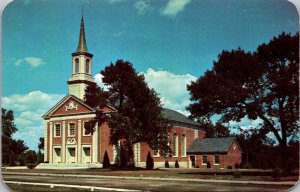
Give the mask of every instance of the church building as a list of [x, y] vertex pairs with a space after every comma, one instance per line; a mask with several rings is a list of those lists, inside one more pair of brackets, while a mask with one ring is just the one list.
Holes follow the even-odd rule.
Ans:
[[[44, 162], [36, 168], [43, 168], [58, 167], [62, 168], [75, 167], [102, 167], [102, 163], [105, 151], [107, 151], [111, 164], [116, 163], [119, 156], [119, 146], [114, 146], [109, 144], [110, 128], [106, 122], [101, 125], [96, 124], [94, 134], [89, 133], [84, 129], [84, 124], [93, 119], [96, 115], [95, 109], [87, 105], [84, 101], [85, 90], [89, 84], [95, 84], [95, 80], [92, 76], [92, 72], [93, 54], [88, 52], [87, 43], [85, 36], [84, 20], [82, 16], [81, 22], [79, 40], [77, 50], [72, 55], [71, 75], [68, 81], [68, 94], [63, 98], [47, 112], [43, 115], [44, 123]], [[171, 145], [173, 153], [171, 158], [167, 158], [161, 157], [158, 152], [152, 149], [145, 143], [138, 143], [134, 145], [134, 160], [136, 166], [145, 167], [148, 152], [149, 150], [154, 161], [154, 167], [164, 167], [166, 159], [169, 163], [170, 167], [174, 167], [176, 159], [181, 168], [201, 167], [207, 160], [206, 152], [212, 156], [212, 161], [218, 160], [216, 167], [222, 167], [241, 163], [241, 151], [235, 139], [226, 141], [227, 148], [222, 151], [203, 151], [201, 146], [208, 147], [213, 144], [215, 150], [225, 143], [206, 140], [204, 144], [200, 142], [205, 137], [205, 132], [201, 127], [199, 123], [188, 119], [185, 115], [170, 109], [163, 109], [163, 114], [170, 122], [172, 126], [170, 137], [173, 141]], [[235, 158], [226, 161], [226, 165], [221, 163], [231, 151], [235, 152]], [[114, 110], [111, 106], [107, 106], [103, 108], [103, 113], [109, 113]], [[217, 156], [220, 152], [223, 156]], [[202, 158], [206, 158], [205, 162]]]

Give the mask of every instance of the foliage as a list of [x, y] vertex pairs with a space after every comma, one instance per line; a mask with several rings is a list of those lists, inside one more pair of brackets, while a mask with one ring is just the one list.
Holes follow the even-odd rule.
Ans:
[[151, 156], [150, 151], [148, 151], [146, 163], [146, 169], [151, 170], [154, 168], [154, 162], [152, 157]]
[[272, 173], [272, 177], [275, 179], [277, 179], [281, 177], [281, 170], [278, 168], [274, 168], [276, 169], [273, 169]]
[[206, 165], [207, 168], [211, 168], [211, 165], [209, 160]]
[[107, 151], [105, 151], [103, 159], [103, 168], [109, 168], [110, 166], [110, 162]]
[[177, 159], [175, 162], [175, 168], [179, 168], [179, 164]]
[[37, 163], [43, 163], [44, 161], [44, 154], [40, 151], [42, 150], [38, 150], [37, 157]]
[[221, 122], [216, 122], [215, 126], [209, 119], [205, 118], [201, 118], [201, 120], [199, 120], [202, 128], [205, 130], [205, 137], [208, 138], [225, 137], [226, 137], [230, 136], [230, 132], [228, 127], [224, 126]]
[[169, 168], [169, 163], [167, 159], [165, 162], [165, 168]]
[[12, 138], [12, 136], [17, 130], [17, 129], [14, 123], [14, 116], [13, 111], [2, 108], [2, 120], [1, 124], [2, 132], [2, 164], [4, 165], [8, 165], [12, 166], [16, 165], [16, 161], [18, 161], [22, 164], [21, 158], [24, 154], [24, 153], [28, 148], [25, 144], [23, 140], [16, 140]]
[[39, 139], [38, 149], [40, 150], [44, 150], [44, 139], [45, 138], [41, 137]]
[[36, 166], [36, 164], [27, 164], [27, 167], [30, 169], [34, 169]]
[[[156, 92], [148, 87], [142, 74], [137, 73], [130, 62], [121, 60], [117, 60], [115, 64], [111, 64], [100, 72], [103, 77], [102, 81], [109, 90], [105, 91], [95, 85], [89, 86], [86, 92], [86, 103], [94, 107], [98, 107], [97, 117], [95, 120], [88, 123], [86, 128], [90, 129], [94, 127], [96, 120], [99, 124], [107, 121], [111, 130], [110, 139], [110, 144], [116, 144], [120, 140], [122, 141], [122, 145], [126, 150], [127, 160], [132, 166], [133, 162], [133, 153], [132, 149], [135, 143], [146, 142], [150, 147], [159, 149], [162, 156], [170, 153], [168, 133], [170, 128], [166, 119], [164, 119], [161, 113], [161, 104]], [[107, 116], [102, 113], [100, 109], [107, 105], [111, 106], [116, 110]]]
[[299, 33], [293, 36], [283, 33], [277, 37], [274, 37], [269, 43], [260, 45], [254, 53], [246, 52], [240, 49], [229, 51], [223, 51], [218, 57], [218, 61], [214, 62], [213, 69], [206, 71], [204, 75], [190, 85], [188, 85], [188, 90], [190, 91], [192, 104], [187, 107], [192, 117], [200, 120], [204, 118], [208, 119], [212, 116], [217, 114], [221, 115], [221, 122], [238, 121], [245, 117], [254, 120], [259, 119], [264, 122], [257, 127], [262, 133], [267, 134], [271, 132], [275, 137], [281, 147], [282, 165], [286, 165], [287, 140], [297, 139], [297, 135], [299, 132], [299, 89]]
[[36, 152], [32, 150], [30, 150], [26, 152], [25, 155], [26, 160], [26, 164], [32, 164], [36, 162], [37, 156]]
[[120, 166], [119, 164], [120, 168], [126, 168], [127, 166], [127, 162], [125, 150], [123, 146], [121, 144], [120, 149]]

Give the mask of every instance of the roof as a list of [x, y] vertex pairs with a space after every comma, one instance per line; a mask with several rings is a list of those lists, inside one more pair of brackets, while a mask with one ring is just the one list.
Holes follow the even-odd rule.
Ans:
[[81, 23], [80, 32], [78, 45], [77, 52], [87, 53], [88, 51], [86, 41], [85, 35], [84, 24], [83, 16], [82, 15]]
[[163, 108], [162, 111], [162, 115], [169, 120], [170, 120], [173, 125], [183, 126], [186, 127], [194, 129], [198, 129], [203, 130], [203, 128], [201, 128], [201, 124], [197, 122], [190, 119], [184, 115], [174, 110]]
[[[223, 137], [221, 138], [211, 138], [195, 139], [194, 141], [187, 151], [187, 153], [227, 153], [230, 148], [232, 144], [235, 139], [235, 137]], [[238, 146], [240, 150], [241, 151], [240, 147]]]

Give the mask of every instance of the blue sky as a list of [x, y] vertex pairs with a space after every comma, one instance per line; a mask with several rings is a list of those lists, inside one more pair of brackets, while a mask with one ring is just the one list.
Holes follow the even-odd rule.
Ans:
[[[20, 0], [10, 3], [3, 11], [2, 46], [2, 104], [5, 108], [14, 110], [18, 131], [14, 137], [24, 139], [31, 149], [36, 149], [39, 136], [43, 136], [43, 129], [41, 116], [67, 92], [67, 80], [71, 73], [71, 53], [76, 50], [78, 41], [81, 13], [81, 6], [83, 5], [86, 35], [89, 52], [94, 53], [93, 64], [93, 75], [101, 86], [101, 78], [98, 72], [111, 62], [122, 59], [131, 61], [138, 72], [144, 73], [148, 84], [158, 92], [165, 106], [186, 113], [185, 108], [189, 103], [189, 96], [185, 86], [200, 76], [207, 70], [211, 69], [213, 62], [221, 51], [235, 49], [239, 47], [247, 51], [254, 51], [259, 44], [268, 42], [272, 37], [284, 32], [295, 34], [299, 27], [298, 14], [293, 4], [283, 0], [162, 0], [158, 1], [142, 0], [79, 0], [75, 1], [67, 0], [58, 1], [32, 0]], [[257, 123], [245, 120], [241, 125], [246, 126]]]

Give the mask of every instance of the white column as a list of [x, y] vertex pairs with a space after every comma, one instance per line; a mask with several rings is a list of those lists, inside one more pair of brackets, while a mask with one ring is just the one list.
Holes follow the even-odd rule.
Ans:
[[48, 123], [47, 125], [48, 121], [45, 120], [44, 123], [44, 161], [47, 161], [48, 153], [47, 155], [48, 151], [47, 147], [48, 137], [47, 131], [48, 127]]
[[62, 162], [65, 163], [66, 161], [66, 143], [65, 145], [66, 141], [65, 137], [66, 135], [66, 122], [64, 121], [62, 121]]
[[92, 155], [92, 162], [98, 162], [98, 144], [97, 146], [98, 140], [98, 123], [96, 123], [95, 127], [95, 131], [93, 135], [93, 139], [92, 143], [93, 142], [92, 153], [93, 157]]
[[50, 128], [49, 143], [49, 163], [52, 163], [53, 162], [52, 159], [53, 146], [52, 146], [53, 132], [52, 134], [53, 130], [53, 124], [54, 123], [50, 122]]
[[81, 124], [81, 120], [79, 118], [78, 123], [78, 137], [77, 146], [78, 162], [81, 163], [82, 161], [82, 154], [81, 139], [82, 135], [81, 132], [82, 128]]

